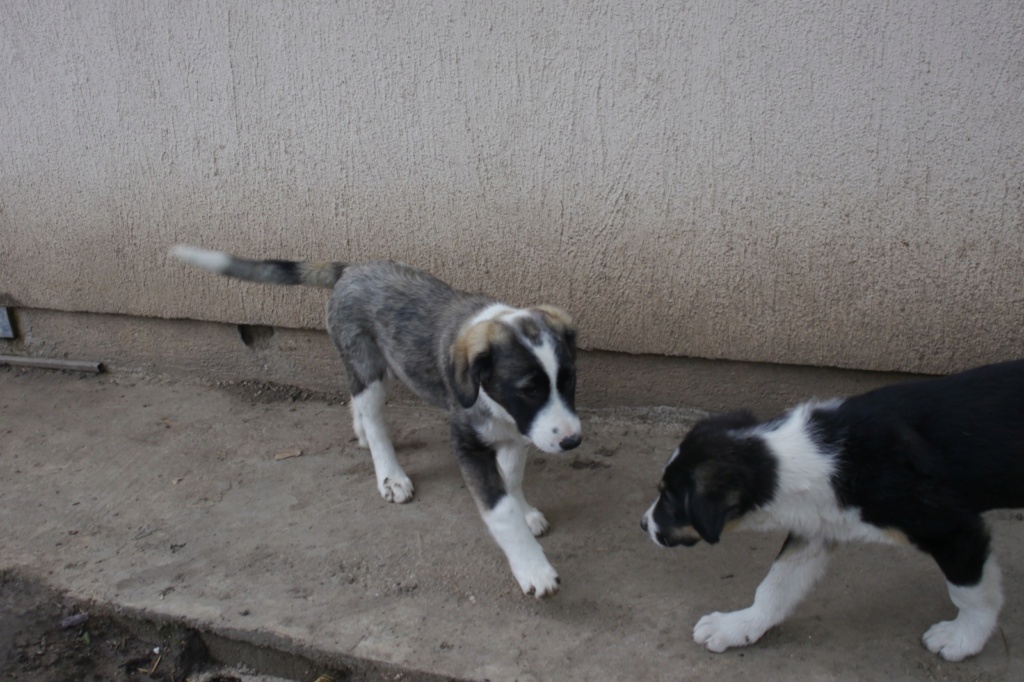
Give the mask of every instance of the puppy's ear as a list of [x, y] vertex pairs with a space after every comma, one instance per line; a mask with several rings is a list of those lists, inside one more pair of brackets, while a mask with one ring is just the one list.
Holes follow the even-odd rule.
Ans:
[[571, 349], [575, 350], [576, 338], [576, 332], [575, 325], [570, 315], [562, 309], [548, 305], [540, 305], [532, 309], [538, 312], [552, 330], [561, 335], [565, 338], [567, 344]]
[[491, 367], [491, 356], [493, 346], [507, 338], [509, 333], [505, 325], [493, 320], [485, 320], [469, 327], [461, 332], [451, 346], [448, 368], [449, 381], [456, 398], [461, 406], [468, 409], [474, 405], [478, 397], [481, 382]]
[[689, 520], [702, 539], [711, 544], [718, 543], [728, 517], [728, 508], [723, 500], [714, 499], [700, 494], [690, 494], [687, 503]]

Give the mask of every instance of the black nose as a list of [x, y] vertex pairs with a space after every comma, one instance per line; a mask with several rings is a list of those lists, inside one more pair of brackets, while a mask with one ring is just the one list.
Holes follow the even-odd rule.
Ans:
[[565, 438], [559, 444], [562, 450], [565, 451], [573, 449], [580, 445], [582, 438], [580, 434], [576, 434]]
[[648, 526], [646, 518], [647, 517], [643, 517], [640, 522], [640, 526], [643, 531], [646, 532], [648, 531]]

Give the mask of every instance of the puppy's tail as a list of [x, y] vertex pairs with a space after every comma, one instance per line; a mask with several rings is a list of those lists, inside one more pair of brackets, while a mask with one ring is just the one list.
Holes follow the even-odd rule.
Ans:
[[179, 245], [171, 248], [170, 255], [178, 259], [210, 272], [251, 281], [276, 284], [301, 285], [332, 289], [344, 271], [346, 264], [335, 262], [301, 262], [278, 260], [246, 260], [224, 252], [202, 249], [185, 245]]

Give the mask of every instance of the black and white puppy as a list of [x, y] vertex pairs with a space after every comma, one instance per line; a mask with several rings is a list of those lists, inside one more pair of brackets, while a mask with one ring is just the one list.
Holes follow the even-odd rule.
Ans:
[[994, 629], [1003, 600], [1000, 570], [990, 550], [990, 536], [980, 513], [990, 509], [1024, 507], [1024, 360], [987, 366], [951, 376], [890, 386], [848, 399], [803, 404], [777, 420], [760, 423], [747, 411], [715, 416], [699, 423], [688, 433], [665, 467], [658, 498], [642, 519], [641, 526], [660, 546], [693, 545], [700, 539], [716, 544], [724, 529], [788, 530], [789, 535], [749, 609], [703, 616], [694, 627], [693, 639], [715, 653], [756, 642], [769, 628], [783, 621], [823, 574], [831, 546], [844, 541], [909, 542], [935, 559], [946, 577], [951, 601], [960, 609], [955, 619], [934, 624], [922, 637], [926, 648], [952, 662], [979, 653]]
[[514, 575], [524, 593], [540, 597], [557, 593], [560, 580], [535, 538], [549, 529], [544, 515], [526, 501], [522, 489], [528, 444], [532, 443], [548, 454], [573, 449], [581, 443], [581, 425], [574, 406], [576, 376], [574, 327], [568, 315], [555, 307], [513, 308], [487, 296], [457, 291], [438, 279], [415, 268], [391, 262], [375, 262], [357, 265], [270, 260], [249, 261], [221, 252], [179, 245], [171, 251], [175, 257], [212, 272], [252, 281], [316, 286], [333, 290], [327, 306], [327, 331], [343, 362], [351, 388], [353, 427], [360, 444], [371, 451], [379, 491], [388, 502], [405, 503], [413, 497], [413, 484], [398, 462], [383, 418], [387, 379], [396, 376], [422, 399], [449, 412], [454, 453], [467, 484], [492, 535], [506, 555]]

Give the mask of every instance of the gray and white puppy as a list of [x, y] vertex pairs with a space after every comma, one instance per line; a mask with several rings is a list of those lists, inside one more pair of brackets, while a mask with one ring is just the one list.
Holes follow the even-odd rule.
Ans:
[[462, 293], [423, 271], [394, 262], [372, 262], [358, 265], [243, 259], [220, 252], [179, 245], [170, 251], [174, 257], [211, 272], [251, 281], [333, 288], [327, 307], [327, 330], [345, 366], [350, 385], [353, 428], [361, 446], [370, 448], [380, 493], [386, 500], [403, 504], [413, 497], [413, 484], [396, 459], [383, 414], [387, 378], [395, 376], [426, 402], [449, 411], [453, 451], [487, 527], [505, 554], [523, 592], [541, 597], [556, 593], [561, 581], [535, 538], [549, 529], [544, 515], [527, 502], [521, 490], [529, 442], [550, 454], [574, 449], [581, 441], [581, 424], [575, 410], [575, 330], [567, 313], [550, 306], [516, 309], [485, 295]]

